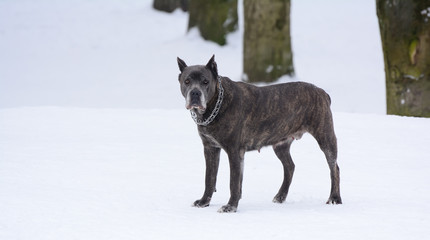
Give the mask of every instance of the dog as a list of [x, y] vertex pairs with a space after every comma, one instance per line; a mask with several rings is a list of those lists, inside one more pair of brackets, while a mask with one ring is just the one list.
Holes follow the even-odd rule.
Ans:
[[181, 92], [185, 99], [185, 107], [189, 110], [198, 127], [198, 132], [202, 140], [206, 165], [205, 184], [205, 189], [202, 197], [192, 204], [196, 207], [205, 207], [209, 206], [216, 184], [221, 148], [227, 153], [230, 167], [230, 198], [227, 204], [220, 208], [219, 213], [236, 212], [242, 193], [242, 184], [245, 152], [260, 149], [265, 146], [272, 146], [275, 153], [282, 163], [284, 172], [283, 183], [272, 201], [276, 203], [283, 203], [286, 199], [295, 168], [290, 152], [290, 147], [293, 141], [301, 138], [304, 133], [310, 133], [317, 141], [320, 148], [324, 153], [329, 166], [331, 179], [331, 192], [327, 204], [341, 204], [339, 169], [337, 162], [337, 141], [334, 130], [332, 114], [330, 109], [331, 99], [325, 91], [311, 84], [303, 82], [293, 82], [260, 87], [241, 82], [236, 82], [226, 77], [221, 77], [218, 72], [214, 54], [206, 65], [200, 65], [188, 66], [181, 58], [177, 58], [180, 73], [178, 77], [180, 85]]

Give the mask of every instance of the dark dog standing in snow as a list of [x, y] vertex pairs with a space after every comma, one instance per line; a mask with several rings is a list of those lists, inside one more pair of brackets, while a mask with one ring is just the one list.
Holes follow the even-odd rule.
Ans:
[[208, 207], [215, 189], [221, 148], [228, 154], [230, 169], [230, 198], [227, 205], [220, 208], [218, 212], [236, 212], [242, 192], [244, 157], [245, 151], [258, 150], [265, 146], [272, 145], [277, 157], [281, 160], [284, 170], [284, 180], [273, 201], [280, 204], [285, 201], [293, 175], [295, 166], [290, 155], [290, 147], [294, 139], [300, 139], [303, 134], [307, 132], [314, 136], [325, 155], [329, 166], [331, 178], [331, 192], [327, 204], [342, 204], [339, 188], [339, 168], [337, 164], [337, 140], [334, 132], [332, 114], [330, 108], [330, 97], [325, 91], [311, 84], [300, 82], [288, 83], [262, 87], [257, 87], [249, 84], [233, 81], [226, 77], [219, 76], [216, 63], [213, 56], [206, 65], [187, 66], [183, 59], [177, 58], [180, 71], [179, 80], [182, 94], [186, 101], [186, 108], [190, 110], [193, 118], [198, 126], [198, 131], [204, 146], [204, 153], [206, 164], [205, 190], [202, 198], [194, 202], [194, 207]]

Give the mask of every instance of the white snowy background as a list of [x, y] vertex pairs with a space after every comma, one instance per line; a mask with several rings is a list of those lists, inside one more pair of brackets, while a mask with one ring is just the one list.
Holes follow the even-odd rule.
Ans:
[[215, 53], [220, 75], [239, 81], [242, 73], [242, 42], [243, 28], [228, 37], [228, 45], [224, 47], [202, 40], [195, 29], [186, 33], [187, 15], [179, 10], [171, 14], [154, 11], [150, 0], [37, 0], [0, 0], [0, 239], [122, 239], [427, 239], [430, 233], [430, 119], [385, 116], [384, 67], [374, 0], [292, 0], [291, 22], [293, 50], [296, 78], [282, 78], [280, 82], [301, 80], [313, 83], [325, 89], [331, 96], [339, 148], [339, 163], [341, 171], [341, 192], [344, 204], [335, 206], [324, 204], [330, 192], [329, 171], [323, 155], [313, 138], [307, 135], [293, 144], [292, 155], [297, 168], [286, 204], [275, 204], [271, 202], [282, 181], [282, 166], [270, 148], [246, 154], [243, 196], [236, 214], [218, 214], [217, 209], [227, 202], [229, 197], [228, 160], [222, 153], [217, 188], [210, 207], [201, 209], [191, 207], [192, 202], [202, 196], [204, 185], [204, 163], [202, 147], [194, 124], [185, 108], [177, 80], [178, 71], [176, 57], [180, 56], [189, 64], [204, 64]]

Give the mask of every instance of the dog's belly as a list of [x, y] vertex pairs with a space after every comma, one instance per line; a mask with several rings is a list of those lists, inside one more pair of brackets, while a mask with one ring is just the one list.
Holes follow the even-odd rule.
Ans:
[[252, 134], [252, 137], [244, 139], [244, 147], [246, 151], [260, 150], [263, 147], [270, 146], [283, 143], [289, 140], [299, 140], [306, 131], [302, 129], [292, 132], [285, 129], [281, 130], [282, 129], [276, 129], [271, 131], [267, 131], [260, 133]]
[[253, 140], [255, 139], [250, 139], [249, 141], [245, 142], [244, 147], [246, 151], [260, 150], [262, 148], [266, 146], [269, 146], [274, 145], [280, 142], [286, 141], [289, 138], [287, 137], [279, 139], [260, 139], [257, 141]]

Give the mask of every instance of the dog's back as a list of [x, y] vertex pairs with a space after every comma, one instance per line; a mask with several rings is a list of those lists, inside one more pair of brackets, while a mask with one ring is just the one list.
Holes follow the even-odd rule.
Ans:
[[[240, 135], [246, 136], [250, 140], [246, 149], [253, 150], [257, 149], [267, 145], [272, 145], [289, 137], [299, 139], [304, 132], [308, 132], [313, 134], [323, 131], [318, 128], [327, 128], [324, 123], [331, 124], [332, 117], [330, 107], [331, 100], [328, 94], [323, 90], [311, 84], [302, 82], [295, 82], [259, 87], [244, 83], [238, 82], [234, 82], [227, 78], [223, 78], [223, 84], [227, 89], [232, 88], [230, 92], [233, 92], [236, 97], [234, 111], [235, 118], [241, 119], [241, 125], [237, 127], [246, 132]], [[254, 139], [258, 139], [257, 143]]]

